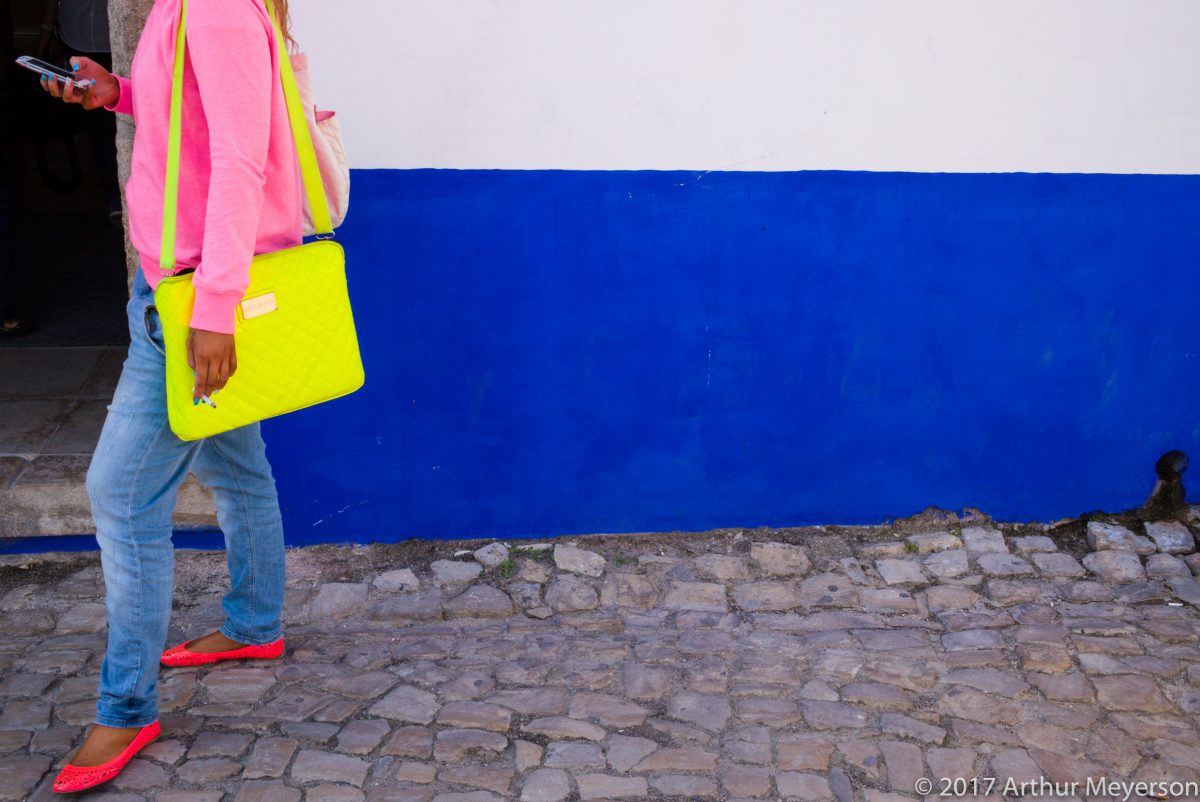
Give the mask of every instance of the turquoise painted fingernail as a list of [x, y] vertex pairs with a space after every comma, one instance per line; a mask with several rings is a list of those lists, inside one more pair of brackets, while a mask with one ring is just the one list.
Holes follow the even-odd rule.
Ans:
[[78, 63], [74, 62], [72, 62], [71, 66], [72, 72], [77, 71], [78, 67], [79, 67]]
[[193, 406], [198, 406], [200, 402], [200, 399], [198, 398], [194, 398], [193, 404], [195, 405]]

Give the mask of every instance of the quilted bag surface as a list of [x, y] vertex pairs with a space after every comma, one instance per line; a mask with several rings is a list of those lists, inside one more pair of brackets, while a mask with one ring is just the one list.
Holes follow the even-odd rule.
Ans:
[[[235, 334], [238, 368], [216, 400], [216, 407], [193, 404], [194, 371], [188, 364], [187, 343], [194, 300], [192, 273], [174, 275], [174, 254], [187, 0], [183, 1], [177, 40], [169, 135], [162, 250], [160, 268], [164, 274], [155, 291], [155, 302], [162, 324], [166, 350], [166, 385], [169, 422], [173, 432], [183, 440], [196, 440], [349, 394], [364, 385], [364, 375], [346, 282], [344, 251], [339, 244], [327, 239], [253, 257], [248, 290], [236, 311]], [[265, 2], [275, 23], [284, 91], [308, 204], [317, 234], [332, 234], [332, 221], [304, 109], [271, 0]]]

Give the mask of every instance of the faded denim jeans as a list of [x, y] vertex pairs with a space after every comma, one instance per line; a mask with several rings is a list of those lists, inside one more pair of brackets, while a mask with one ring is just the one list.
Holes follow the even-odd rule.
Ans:
[[190, 470], [214, 492], [219, 523], [225, 538], [231, 586], [222, 603], [225, 619], [219, 630], [234, 641], [250, 644], [268, 643], [281, 637], [280, 619], [284, 593], [284, 547], [282, 523], [275, 485], [257, 423], [199, 441], [185, 442], [175, 436], [168, 425], [165, 390], [165, 359], [161, 326], [150, 289], [139, 269], [128, 306], [131, 345], [86, 479], [107, 588], [108, 641], [100, 678], [96, 723], [112, 727], [140, 727], [157, 720], [157, 675], [160, 654], [165, 647], [173, 594], [174, 562], [172, 515], [179, 487]]

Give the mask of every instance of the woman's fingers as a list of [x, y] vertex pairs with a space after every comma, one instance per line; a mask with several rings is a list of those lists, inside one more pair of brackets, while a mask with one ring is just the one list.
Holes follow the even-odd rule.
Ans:
[[219, 354], [216, 354], [200, 360], [196, 373], [196, 383], [194, 393], [195, 399], [205, 395], [211, 396], [219, 390], [224, 388], [233, 372], [233, 368], [227, 358]]
[[99, 65], [84, 57], [73, 57], [71, 61], [74, 77], [70, 79], [63, 79], [52, 74], [43, 74], [40, 78], [40, 84], [47, 93], [68, 103], [83, 105], [90, 110], [105, 104], [102, 100], [95, 97], [98, 78], [110, 77], [108, 73]]
[[221, 361], [218, 373], [217, 373], [215, 386], [213, 392], [224, 388], [226, 385], [231, 374], [231, 367], [228, 358]]
[[87, 58], [81, 57], [72, 57], [70, 60], [71, 67], [77, 81], [81, 83], [84, 81], [90, 81], [93, 83], [109, 73], [101, 66]]
[[86, 85], [81, 93], [81, 103], [89, 110], [105, 105], [105, 102], [95, 96], [99, 86], [99, 82], [110, 77], [110, 73], [100, 65], [88, 58], [77, 56], [72, 56], [70, 62], [73, 70], [81, 86]]
[[206, 379], [203, 389], [203, 394], [210, 396], [216, 388], [220, 374], [221, 364], [219, 357], [214, 356], [209, 359], [206, 375]]
[[206, 395], [211, 396], [224, 387], [236, 369], [236, 349], [233, 335], [193, 329], [190, 336], [194, 358], [195, 383], [193, 390], [194, 400]]
[[77, 81], [69, 79], [64, 82], [53, 76], [43, 75], [41, 82], [44, 89], [51, 95], [68, 103], [79, 104], [87, 104], [92, 98], [92, 91], [95, 86], [95, 80]]
[[68, 103], [80, 103], [80, 98], [76, 93], [76, 82], [68, 78], [62, 88], [62, 99]]
[[225, 371], [227, 370], [224, 359], [218, 356], [214, 358], [210, 365], [209, 380], [208, 386], [206, 394], [211, 396], [224, 385]]
[[209, 368], [209, 360], [201, 358], [197, 362], [195, 372], [196, 377], [193, 392], [194, 399], [198, 399], [209, 391], [207, 388]]

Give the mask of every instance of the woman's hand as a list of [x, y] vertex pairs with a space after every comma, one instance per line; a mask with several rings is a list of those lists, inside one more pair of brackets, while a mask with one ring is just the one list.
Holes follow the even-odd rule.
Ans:
[[52, 96], [61, 98], [64, 102], [81, 105], [86, 109], [91, 110], [104, 106], [113, 106], [120, 97], [120, 88], [116, 78], [101, 66], [88, 58], [76, 56], [70, 59], [76, 79], [62, 84], [56, 78], [42, 77], [41, 86]]
[[196, 329], [191, 329], [187, 343], [188, 363], [195, 372], [196, 380], [193, 391], [194, 399], [198, 399], [203, 395], [211, 395], [224, 387], [237, 369], [237, 365], [234, 335], [219, 333]]

